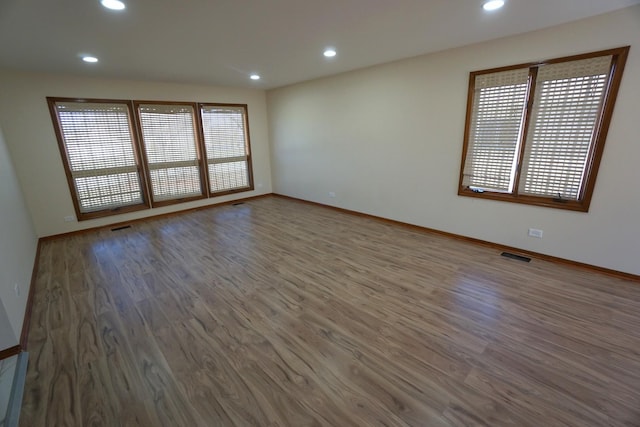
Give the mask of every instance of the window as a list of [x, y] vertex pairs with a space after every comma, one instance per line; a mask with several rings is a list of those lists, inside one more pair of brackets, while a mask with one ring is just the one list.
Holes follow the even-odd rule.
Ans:
[[81, 220], [117, 213], [147, 208], [148, 204], [142, 177], [137, 146], [132, 128], [131, 104], [127, 101], [99, 101], [85, 102], [68, 99], [56, 99], [48, 98], [49, 107], [54, 123], [60, 149], [77, 216]]
[[629, 48], [625, 47], [616, 49], [537, 63], [474, 72], [470, 73], [467, 113], [459, 190], [458, 195], [486, 198], [582, 211], [588, 210], [612, 112]]
[[146, 103], [136, 102], [135, 105], [141, 130], [143, 151], [145, 154], [152, 199], [155, 206], [200, 198], [204, 197], [204, 177], [200, 164], [200, 158], [198, 140], [196, 135], [195, 104], [173, 103]]
[[57, 98], [48, 97], [48, 102], [77, 217], [82, 220], [232, 193], [254, 190], [253, 184], [247, 108], [245, 104], [201, 104], [184, 102], [133, 101]]
[[210, 188], [210, 193], [226, 193], [244, 189], [253, 189], [251, 170], [246, 106], [240, 105], [204, 104], [200, 106]]

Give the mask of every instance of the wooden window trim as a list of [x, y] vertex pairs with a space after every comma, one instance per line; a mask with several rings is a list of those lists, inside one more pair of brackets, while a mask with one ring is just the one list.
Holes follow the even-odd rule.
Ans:
[[[143, 163], [146, 180], [147, 189], [152, 207], [162, 207], [191, 201], [204, 199], [210, 196], [206, 188], [208, 184], [205, 177], [203, 158], [203, 148], [199, 118], [199, 107], [197, 103], [192, 102], [154, 101], [136, 100], [133, 101], [136, 129], [140, 146], [140, 150], [144, 159]], [[165, 200], [154, 200], [153, 194], [151, 174], [147, 152], [143, 135], [139, 109], [140, 105], [168, 105], [189, 106], [193, 108], [194, 112], [193, 122], [195, 131], [196, 149], [198, 164], [201, 189], [201, 195]]]
[[[466, 115], [462, 155], [459, 178], [458, 195], [463, 196], [517, 203], [575, 211], [588, 212], [595, 186], [598, 171], [602, 158], [604, 147], [630, 47], [626, 46], [601, 51], [552, 59], [540, 62], [534, 62], [471, 72], [469, 78]], [[584, 183], [579, 200], [560, 200], [549, 197], [535, 196], [518, 194], [518, 188], [528, 127], [530, 123], [530, 115], [533, 98], [535, 80], [530, 81], [526, 105], [524, 129], [521, 136], [520, 147], [513, 193], [504, 193], [487, 191], [481, 192], [476, 192], [463, 185], [465, 163], [469, 146], [470, 129], [472, 120], [475, 84], [475, 76], [528, 67], [532, 71], [543, 65], [581, 60], [608, 55], [612, 55], [612, 63], [611, 74], [606, 86], [604, 94], [603, 109], [597, 121], [593, 139], [587, 159], [588, 163], [584, 175]]]
[[[130, 100], [91, 98], [47, 97], [48, 106], [57, 140], [68, 185], [71, 195], [77, 219], [82, 221], [142, 210], [210, 198], [255, 190], [250, 136], [248, 104], [230, 103], [200, 103], [194, 102]], [[56, 109], [56, 102], [97, 103], [109, 103], [126, 105], [137, 173], [140, 184], [142, 203], [134, 205], [125, 206], [82, 213], [73, 176], [69, 163], [69, 159]], [[186, 105], [192, 107], [194, 111], [194, 123], [200, 182], [202, 194], [197, 196], [154, 201], [152, 194], [150, 168], [142, 134], [142, 128], [138, 108], [142, 104], [163, 105]], [[247, 155], [246, 155], [248, 186], [244, 187], [216, 192], [211, 192], [209, 182], [209, 175], [201, 111], [201, 107], [235, 107], [244, 109], [244, 120]]]
[[[138, 141], [132, 102], [128, 100], [54, 97], [46, 97], [55, 132], [62, 161], [76, 216], [79, 221], [99, 218], [118, 214], [150, 209], [150, 203], [145, 174]], [[56, 102], [95, 103], [109, 103], [126, 105], [129, 117], [129, 123], [137, 172], [140, 182], [142, 203], [138, 204], [119, 207], [88, 212], [82, 212], [77, 194], [77, 190], [69, 163], [68, 151], [65, 144], [61, 126], [56, 109]]]
[[[203, 159], [206, 178], [207, 191], [210, 197], [216, 197], [250, 191], [254, 191], [254, 184], [252, 158], [252, 152], [250, 138], [249, 115], [247, 104], [224, 103], [198, 103], [197, 113], [198, 121], [198, 127], [200, 134], [200, 139], [202, 146]], [[204, 129], [201, 111], [202, 107], [229, 107], [244, 108], [244, 115], [247, 150], [248, 186], [246, 187], [216, 192], [211, 192], [209, 170], [207, 160], [204, 133]]]

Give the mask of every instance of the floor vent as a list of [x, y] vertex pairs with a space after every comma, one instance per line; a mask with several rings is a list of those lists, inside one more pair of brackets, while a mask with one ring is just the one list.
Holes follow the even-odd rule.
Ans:
[[111, 231], [117, 231], [125, 229], [131, 228], [131, 225], [124, 225], [124, 226], [113, 228], [112, 227]]
[[239, 202], [238, 203], [234, 203], [231, 205], [235, 206], [242, 205], [245, 203], [243, 202]]
[[519, 255], [506, 252], [502, 252], [501, 255], [501, 256], [509, 258], [526, 262], [530, 262], [531, 260], [531, 258]]

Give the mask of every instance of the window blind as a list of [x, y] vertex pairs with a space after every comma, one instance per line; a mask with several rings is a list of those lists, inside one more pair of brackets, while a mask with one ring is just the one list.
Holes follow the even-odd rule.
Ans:
[[143, 198], [133, 142], [129, 109], [128, 104], [114, 103], [55, 102], [54, 106], [67, 159], [67, 165], [73, 181], [79, 213], [87, 213], [143, 203]]
[[579, 200], [582, 192], [586, 169], [602, 107], [613, 56], [609, 55], [582, 60], [545, 65], [539, 68], [532, 112], [530, 129], [527, 136], [523, 164], [523, 172], [519, 192], [523, 194], [554, 197], [558, 199]]
[[197, 147], [193, 105], [165, 104], [138, 104], [137, 108], [148, 167], [153, 200], [158, 201], [172, 200], [202, 195], [201, 177]]
[[214, 193], [250, 187], [250, 181], [248, 159], [249, 153], [248, 148], [246, 106], [236, 106], [202, 105], [201, 110], [202, 124], [210, 187], [210, 191]]
[[475, 79], [469, 141], [463, 174], [463, 185], [500, 192], [511, 192], [514, 184], [515, 166], [523, 122], [528, 84], [529, 68], [522, 68], [506, 71], [477, 75]]

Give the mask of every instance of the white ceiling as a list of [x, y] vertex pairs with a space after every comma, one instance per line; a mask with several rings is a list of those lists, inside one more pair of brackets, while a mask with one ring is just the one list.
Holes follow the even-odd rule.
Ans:
[[[251, 87], [267, 89], [408, 57], [543, 28], [637, 4], [640, 0], [507, 0], [504, 9], [488, 14], [481, 9], [482, 0], [125, 0], [126, 11], [116, 12], [102, 8], [98, 0], [0, 0], [0, 68], [69, 73], [96, 76]], [[85, 64], [78, 58], [84, 52], [101, 58], [98, 64]], [[329, 61], [321, 54], [326, 46], [334, 46], [339, 54]], [[263, 76], [259, 82], [250, 81], [248, 77], [253, 71]]]

